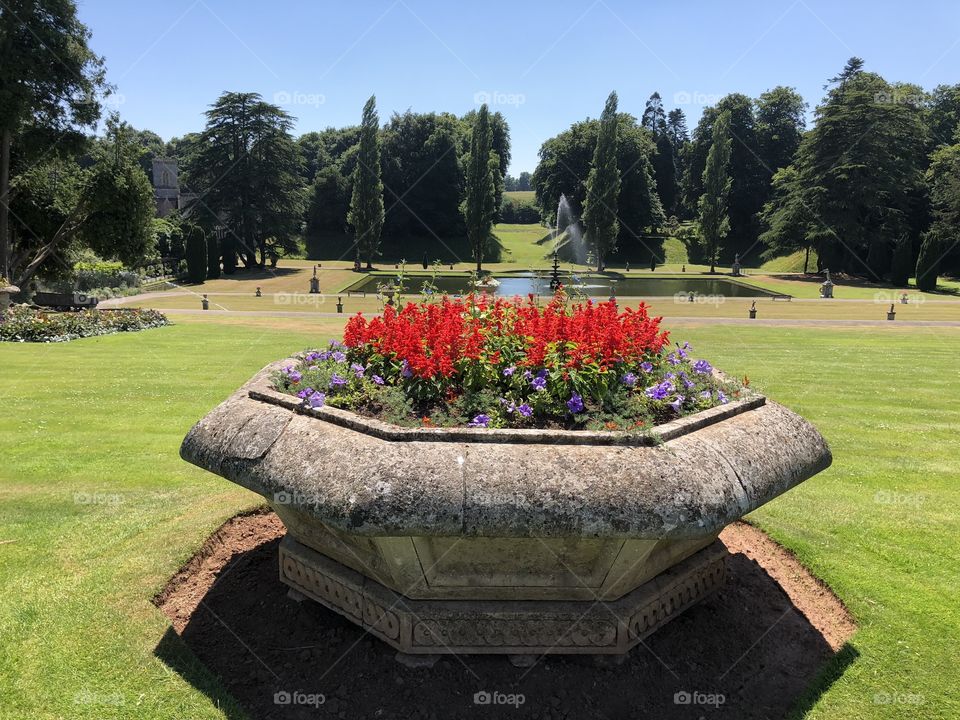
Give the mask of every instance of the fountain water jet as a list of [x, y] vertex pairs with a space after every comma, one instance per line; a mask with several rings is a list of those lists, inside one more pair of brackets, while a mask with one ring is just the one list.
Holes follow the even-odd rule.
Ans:
[[556, 227], [554, 234], [553, 252], [562, 256], [564, 260], [577, 264], [586, 264], [587, 258], [587, 250], [578, 221], [571, 208], [570, 204], [565, 195], [561, 194], [558, 204]]

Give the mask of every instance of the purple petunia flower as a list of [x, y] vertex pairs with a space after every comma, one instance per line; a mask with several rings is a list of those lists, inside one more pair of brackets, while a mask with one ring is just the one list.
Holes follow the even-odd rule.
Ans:
[[346, 355], [341, 351], [335, 351], [331, 353], [331, 358], [336, 362], [341, 363], [346, 361]]
[[316, 354], [315, 360], [325, 361], [330, 359], [331, 353], [328, 351], [323, 351]]
[[649, 362], [645, 361], [640, 364], [640, 368], [643, 372], [648, 373], [652, 372], [654, 366]]
[[302, 374], [296, 370], [292, 370], [292, 371], [288, 373], [288, 378], [292, 383], [296, 383], [300, 382], [302, 378]]
[[668, 363], [672, 365], [676, 365], [680, 364], [681, 360], [677, 356], [676, 354], [671, 352], [667, 358]]
[[314, 389], [308, 387], [297, 393], [297, 397], [301, 399], [305, 399], [314, 393]]
[[361, 365], [357, 363], [354, 363], [350, 366], [352, 371], [353, 371], [357, 378], [362, 378], [365, 372], [365, 368]]
[[570, 399], [565, 403], [570, 411], [575, 414], [584, 411], [584, 404], [581, 396], [577, 393], [573, 393]]
[[325, 402], [326, 397], [324, 393], [320, 392], [314, 392], [307, 400], [307, 404], [312, 408], [318, 408], [323, 406]]
[[532, 415], [533, 411], [532, 407], [526, 403], [524, 403], [517, 407], [517, 411], [524, 417], [529, 417]]
[[634, 387], [638, 379], [637, 375], [631, 372], [629, 372], [622, 377], [622, 382], [629, 387]]
[[665, 400], [675, 389], [673, 383], [669, 381], [664, 381], [645, 390], [645, 394], [650, 398], [656, 400]]
[[401, 376], [405, 378], [410, 378], [413, 374], [411, 369], [407, 360], [403, 360], [401, 367]]
[[531, 382], [531, 386], [537, 391], [546, 391], [546, 378], [538, 376], [534, 378]]
[[719, 389], [717, 392], [718, 399], [721, 404], [727, 404], [729, 401], [728, 397], [721, 391]]
[[304, 361], [309, 363], [319, 358], [320, 354], [316, 351], [312, 351], [305, 356]]
[[545, 368], [540, 370], [536, 373], [536, 377], [540, 378], [544, 378], [547, 376], [548, 372]]
[[338, 374], [334, 373], [331, 377], [329, 384], [331, 388], [339, 387], [347, 384], [347, 380]]
[[691, 381], [685, 372], [680, 372], [680, 376], [683, 382], [683, 383], [687, 390], [693, 389], [695, 387], [695, 383]]
[[374, 384], [379, 385], [383, 385], [384, 381], [382, 377], [378, 375], [373, 375], [371, 379]]
[[533, 376], [531, 371], [529, 370], [525, 370], [523, 374], [523, 378], [527, 380], [530, 380]]
[[479, 414], [474, 417], [472, 421], [468, 423], [468, 427], [482, 427], [486, 428], [489, 424], [491, 419], [488, 415], [484, 414]]
[[700, 393], [700, 397], [707, 399], [709, 399], [713, 396], [710, 390], [705, 390]]
[[670, 403], [671, 408], [675, 411], [679, 413], [683, 404], [685, 399], [683, 395], [678, 395], [675, 400]]
[[509, 366], [503, 370], [503, 375], [506, 377], [510, 377], [514, 375], [516, 369], [515, 366]]
[[711, 365], [708, 361], [704, 360], [698, 360], [693, 363], [693, 368], [695, 372], [702, 374], [707, 374], [711, 373], [713, 369]]

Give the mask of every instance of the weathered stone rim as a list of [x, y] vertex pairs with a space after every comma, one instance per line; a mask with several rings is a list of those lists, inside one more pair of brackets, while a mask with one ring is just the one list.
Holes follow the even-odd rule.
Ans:
[[753, 391], [748, 397], [657, 425], [644, 432], [565, 430], [540, 429], [478, 428], [407, 428], [342, 409], [329, 407], [308, 408], [291, 395], [277, 391], [272, 387], [269, 372], [278, 371], [283, 367], [300, 361], [299, 357], [291, 357], [271, 364], [264, 370], [269, 371], [249, 384], [248, 396], [254, 400], [274, 405], [384, 440], [399, 441], [523, 444], [652, 446], [680, 437], [721, 421], [760, 407], [766, 403], [766, 397]]

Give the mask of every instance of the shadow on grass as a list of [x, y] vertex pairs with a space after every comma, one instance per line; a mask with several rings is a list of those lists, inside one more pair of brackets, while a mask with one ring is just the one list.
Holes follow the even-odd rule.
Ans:
[[224, 687], [223, 683], [200, 662], [185, 642], [172, 628], [168, 628], [154, 650], [154, 655], [182, 677], [185, 681], [210, 698], [211, 702], [230, 720], [248, 720], [249, 716]]
[[[793, 604], [785, 592], [760, 565], [740, 553], [729, 557], [726, 585], [636, 646], [621, 666], [597, 666], [590, 657], [548, 656], [529, 669], [514, 668], [501, 656], [446, 656], [430, 668], [410, 669], [395, 662], [395, 651], [340, 615], [313, 601], [291, 601], [278, 578], [277, 556], [279, 540], [272, 539], [234, 557], [183, 625], [180, 637], [163, 637], [156, 654], [221, 708], [231, 707], [220, 683], [253, 718], [484, 718], [697, 718], [783, 718], [796, 709], [808, 710], [857, 656], [848, 645], [836, 656], [823, 636]], [[475, 705], [473, 698], [480, 690], [523, 696], [523, 705]], [[282, 703], [283, 694], [324, 695], [322, 705]]]
[[[918, 291], [916, 285], [906, 288], [895, 286], [889, 283], [872, 281], [859, 277], [836, 273], [831, 273], [831, 279], [840, 287], [850, 287], [870, 289], [914, 292]], [[770, 273], [762, 273], [774, 279], [814, 283], [818, 285], [824, 282], [825, 276], [821, 273], [809, 273], [805, 274], [799, 273], [788, 274], [774, 272]], [[926, 293], [955, 297], [960, 295], [960, 289], [947, 287], [939, 287]]]
[[275, 268], [239, 268], [230, 274], [222, 273], [218, 279], [223, 280], [249, 281], [254, 280], [267, 280], [280, 278], [304, 272], [309, 270], [309, 268], [299, 267], [284, 267], [280, 266]]
[[816, 679], [806, 693], [801, 696], [794, 705], [789, 717], [793, 720], [801, 720], [810, 712], [819, 700], [855, 661], [859, 656], [859, 652], [848, 642], [827, 662]]

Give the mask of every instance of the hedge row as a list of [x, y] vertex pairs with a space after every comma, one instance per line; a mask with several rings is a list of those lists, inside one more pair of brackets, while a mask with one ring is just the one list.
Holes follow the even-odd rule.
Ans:
[[26, 306], [14, 305], [0, 316], [0, 341], [17, 342], [64, 342], [75, 339], [121, 332], [129, 332], [164, 326], [170, 324], [166, 316], [155, 310], [145, 309], [91, 310], [76, 312], [49, 312], [33, 310]]

